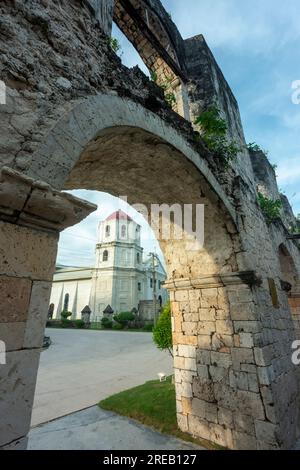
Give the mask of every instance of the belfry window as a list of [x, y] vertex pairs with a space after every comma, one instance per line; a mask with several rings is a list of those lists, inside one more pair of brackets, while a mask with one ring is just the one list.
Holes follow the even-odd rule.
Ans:
[[126, 226], [124, 225], [122, 225], [121, 230], [121, 237], [124, 238], [126, 237]]
[[108, 260], [108, 252], [106, 249], [103, 253], [103, 262], [109, 261]]
[[110, 235], [110, 227], [111, 226], [107, 225], [105, 231], [106, 238], [107, 237], [111, 236]]

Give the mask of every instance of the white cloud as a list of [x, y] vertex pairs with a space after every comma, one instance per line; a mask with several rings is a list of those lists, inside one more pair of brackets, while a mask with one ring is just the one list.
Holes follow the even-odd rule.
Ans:
[[289, 159], [286, 163], [284, 162], [279, 164], [278, 167], [277, 171], [278, 177], [278, 182], [281, 184], [292, 184], [298, 181], [299, 181], [299, 188], [300, 186], [300, 156], [292, 159]]

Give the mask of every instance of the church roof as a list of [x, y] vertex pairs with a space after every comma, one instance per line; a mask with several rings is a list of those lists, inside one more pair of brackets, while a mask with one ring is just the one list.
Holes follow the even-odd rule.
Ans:
[[132, 221], [133, 219], [124, 212], [122, 210], [118, 210], [107, 217], [106, 221], [111, 220], [123, 220]]

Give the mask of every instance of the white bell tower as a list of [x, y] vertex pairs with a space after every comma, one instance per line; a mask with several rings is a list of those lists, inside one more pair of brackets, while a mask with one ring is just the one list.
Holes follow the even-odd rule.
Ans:
[[141, 236], [141, 227], [130, 217], [120, 210], [111, 215], [99, 224], [98, 241], [96, 248], [96, 261], [92, 287], [92, 309], [95, 315], [101, 317], [105, 308], [110, 305], [116, 313], [119, 312], [130, 311], [134, 308], [137, 308], [140, 300], [142, 300], [143, 288], [143, 249], [140, 244]]

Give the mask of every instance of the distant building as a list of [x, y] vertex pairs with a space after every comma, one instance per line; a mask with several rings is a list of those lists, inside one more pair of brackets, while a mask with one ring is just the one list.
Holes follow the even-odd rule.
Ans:
[[153, 319], [154, 315], [153, 307], [154, 285], [154, 277], [157, 302], [157, 308], [161, 304], [165, 304], [168, 299], [167, 291], [163, 287], [163, 283], [166, 279], [166, 273], [161, 262], [156, 258], [155, 275], [153, 277], [153, 261], [150, 257], [146, 262], [143, 258], [143, 249], [140, 244], [141, 236], [141, 227], [131, 218], [121, 210], [112, 214], [105, 220], [99, 224], [98, 241], [96, 248], [96, 258], [95, 267], [77, 267], [57, 266], [52, 286], [50, 311], [53, 311], [53, 318], [60, 318], [61, 310], [70, 310], [73, 314], [73, 318], [80, 318], [82, 309], [88, 304], [92, 311], [92, 320], [101, 318], [105, 309], [110, 306], [115, 313], [127, 311], [138, 310], [144, 319]]

